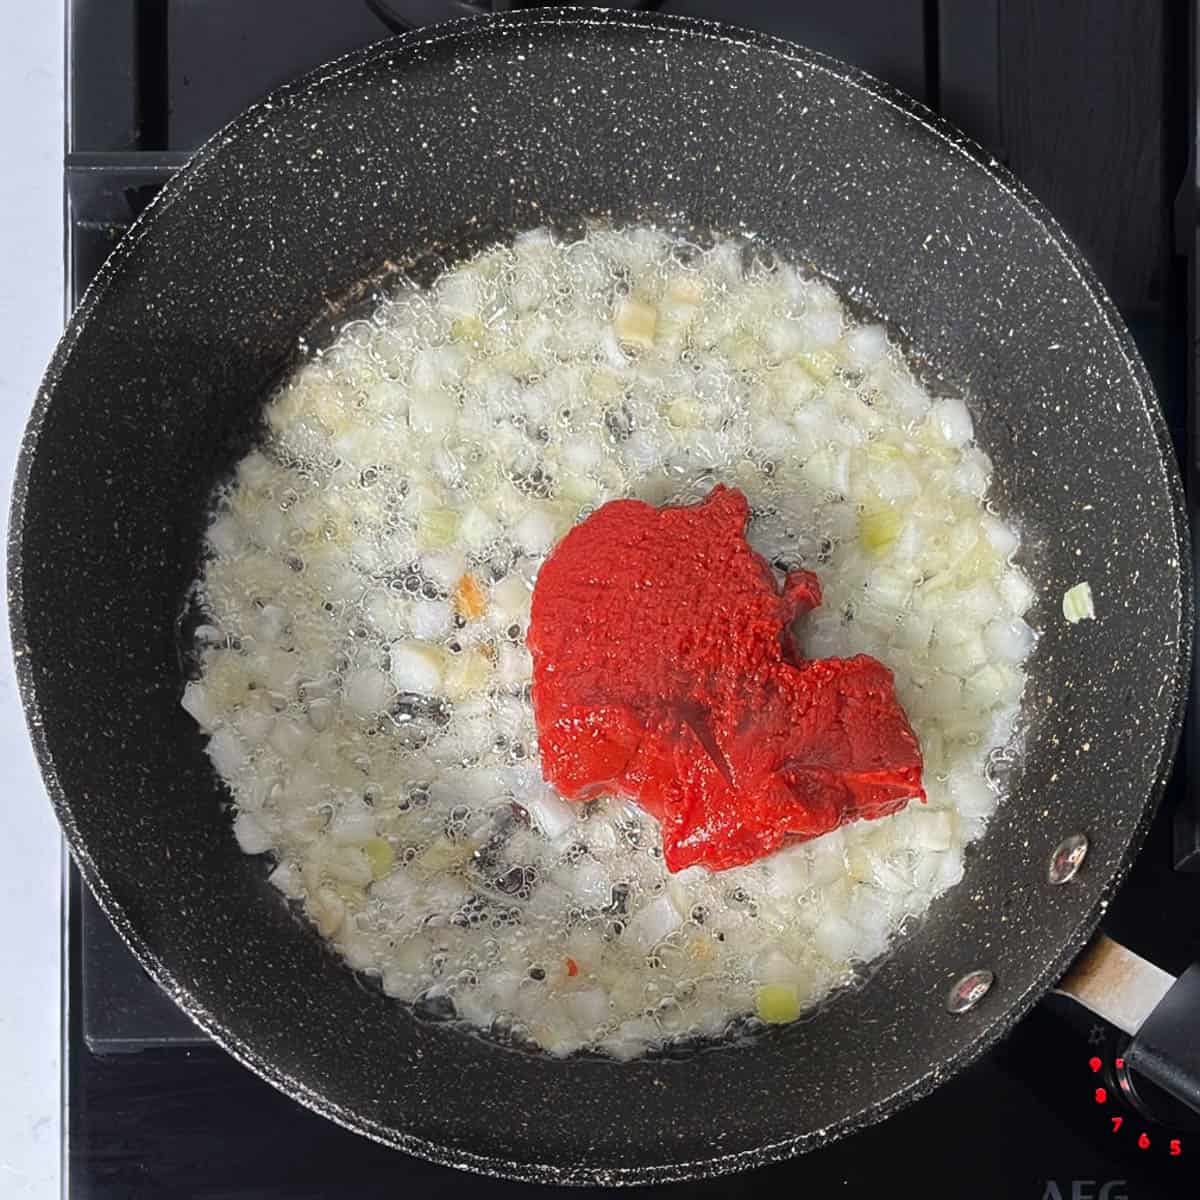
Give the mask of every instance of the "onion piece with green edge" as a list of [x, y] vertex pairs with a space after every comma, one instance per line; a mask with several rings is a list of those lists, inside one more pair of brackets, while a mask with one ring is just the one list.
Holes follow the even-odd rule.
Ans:
[[1062, 603], [1063, 615], [1068, 622], [1074, 624], [1084, 620], [1095, 618], [1095, 611], [1092, 593], [1089, 583], [1085, 581], [1073, 586], [1064, 593]]

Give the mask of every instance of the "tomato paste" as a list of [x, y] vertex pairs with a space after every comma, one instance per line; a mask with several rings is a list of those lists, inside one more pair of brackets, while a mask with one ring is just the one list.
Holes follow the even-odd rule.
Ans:
[[544, 778], [570, 800], [583, 800], [614, 792], [629, 796], [661, 822], [665, 863], [673, 872], [695, 864], [718, 870], [754, 861], [788, 842], [816, 837], [852, 820], [890, 815], [915, 796], [923, 799], [920, 747], [895, 696], [891, 673], [874, 658], [803, 660], [792, 637], [792, 621], [821, 603], [820, 580], [810, 571], [792, 571], [781, 584], [743, 536], [750, 509], [742, 492], [719, 485], [698, 505], [657, 508], [636, 500], [611, 501], [569, 532], [542, 565], [534, 592], [528, 644], [533, 656], [533, 699]]

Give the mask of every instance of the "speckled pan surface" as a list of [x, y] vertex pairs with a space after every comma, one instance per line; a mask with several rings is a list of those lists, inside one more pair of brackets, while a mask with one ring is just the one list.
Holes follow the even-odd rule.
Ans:
[[[1180, 487], [1148, 378], [1112, 307], [1059, 229], [1012, 179], [917, 106], [841, 65], [765, 37], [661, 17], [575, 12], [455, 23], [354, 55], [275, 95], [207, 144], [124, 241], [73, 318], [48, 374], [24, 443], [11, 526], [11, 605], [22, 692], [48, 787], [79, 863], [108, 913], [157, 980], [228, 1049], [279, 1087], [349, 1127], [417, 1154], [480, 1171], [555, 1182], [632, 1183], [720, 1173], [794, 1154], [888, 1114], [979, 1054], [1040, 996], [1092, 928], [1140, 842], [1177, 738], [1192, 624]], [[1021, 516], [1041, 601], [1030, 616], [1043, 635], [1032, 667], [1026, 754], [1010, 795], [958, 886], [863, 988], [774, 1037], [677, 1061], [562, 1061], [504, 1051], [450, 1028], [416, 1024], [404, 1008], [360, 984], [276, 898], [260, 861], [238, 853], [198, 733], [177, 704], [182, 684], [174, 622], [195, 569], [207, 495], [304, 328], [382, 266], [440, 249], [450, 255], [519, 229], [588, 215], [749, 232], [835, 278], [867, 307], [899, 324], [948, 385], [968, 391], [1006, 503]], [[1046, 884], [1046, 860], [1060, 837], [1081, 829], [1093, 839], [1085, 871], [1066, 888]], [[951, 1018], [941, 1002], [952, 979], [980, 965], [996, 971], [998, 984], [974, 1012]], [[1069, 627], [1057, 607], [1064, 588], [1088, 579], [1099, 619]]]

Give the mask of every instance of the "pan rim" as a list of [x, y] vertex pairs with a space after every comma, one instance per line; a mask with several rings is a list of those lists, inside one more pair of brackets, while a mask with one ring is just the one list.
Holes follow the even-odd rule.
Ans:
[[[69, 321], [42, 380], [22, 439], [14, 476], [8, 536], [8, 584], [11, 634], [17, 681], [27, 725], [49, 799], [84, 878], [109, 920], [156, 983], [225, 1051], [289, 1097], [358, 1134], [439, 1164], [526, 1182], [630, 1186], [718, 1176], [785, 1159], [876, 1122], [932, 1091], [944, 1079], [968, 1066], [1010, 1031], [1055, 981], [1091, 935], [1140, 850], [1169, 775], [1179, 740], [1191, 661], [1193, 622], [1192, 581], [1188, 569], [1190, 540], [1184, 496], [1167, 428], [1148, 372], [1118, 312], [1089, 265], [1049, 212], [1007, 169], [950, 124], [907, 95], [848, 64], [776, 37], [718, 22], [658, 13], [559, 7], [461, 19], [388, 39], [345, 55], [283, 85], [239, 115], [201, 145], [138, 218], [98, 272]], [[186, 196], [208, 162], [227, 145], [242, 138], [271, 104], [358, 71], [377, 58], [512, 27], [545, 25], [657, 31], [681, 41], [697, 39], [753, 49], [824, 73], [880, 101], [934, 136], [948, 150], [959, 154], [1007, 194], [1047, 235], [1047, 240], [1080, 282], [1113, 346], [1118, 348], [1134, 382], [1159, 447], [1179, 563], [1179, 660], [1171, 681], [1170, 718], [1164, 729], [1154, 777], [1134, 831], [1117, 866], [1049, 966], [968, 1047], [871, 1106], [832, 1125], [821, 1134], [802, 1134], [750, 1149], [661, 1165], [604, 1167], [509, 1160], [443, 1145], [350, 1112], [261, 1058], [254, 1048], [184, 989], [132, 925], [104, 883], [82, 840], [42, 728], [36, 684], [26, 643], [21, 553], [30, 473], [37, 454], [41, 426], [54, 399], [57, 382], [109, 287], [121, 276], [132, 253], [171, 207]]]

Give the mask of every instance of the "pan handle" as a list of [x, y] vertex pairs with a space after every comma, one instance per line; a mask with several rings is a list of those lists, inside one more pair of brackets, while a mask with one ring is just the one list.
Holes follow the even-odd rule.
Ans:
[[1068, 997], [1132, 1037], [1123, 1055], [1128, 1067], [1195, 1111], [1200, 1112], [1200, 963], [1192, 966], [1177, 978], [1101, 933], [1091, 941], [1053, 991]]

